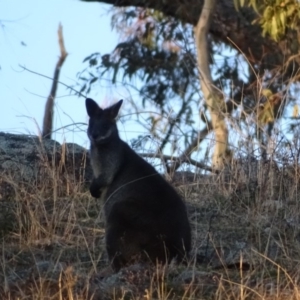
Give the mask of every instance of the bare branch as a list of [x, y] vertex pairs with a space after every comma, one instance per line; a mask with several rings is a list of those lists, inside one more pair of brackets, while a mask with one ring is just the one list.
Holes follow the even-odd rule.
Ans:
[[[53, 78], [45, 75], [41, 73], [37, 72], [36, 72], [25, 67], [26, 66], [19, 65], [23, 70], [36, 75], [43, 77], [52, 81], [53, 81]], [[74, 92], [81, 97], [86, 97], [85, 95], [81, 93], [77, 90], [70, 86], [58, 80], [57, 83], [58, 83], [63, 86], [64, 86]], [[33, 94], [32, 92], [28, 91], [28, 92]], [[42, 97], [41, 95], [40, 97]]]
[[[207, 126], [207, 127], [201, 131], [199, 132], [198, 136], [184, 151], [181, 155], [177, 157], [173, 156], [170, 156], [157, 153], [140, 153], [139, 155], [143, 157], [156, 158], [160, 158], [164, 163], [167, 167], [167, 172], [170, 173], [175, 171], [184, 163], [191, 164], [197, 167], [208, 171], [213, 172], [212, 168], [202, 163], [195, 160], [191, 159], [191, 155], [194, 151], [198, 149], [200, 143], [204, 140], [205, 136], [209, 133], [212, 128], [211, 124], [209, 122]], [[170, 161], [171, 165], [167, 164], [168, 161]]]
[[210, 172], [214, 172], [214, 170], [212, 168], [201, 162], [199, 162], [193, 159], [187, 158], [187, 157], [183, 159], [180, 157], [182, 156], [178, 157], [166, 155], [162, 155], [157, 153], [139, 153], [140, 156], [147, 158], [157, 158], [161, 159], [165, 161], [171, 161], [175, 163], [176, 165], [177, 161], [179, 165], [182, 165], [184, 163], [191, 164], [199, 168]]
[[191, 154], [198, 149], [199, 145], [204, 139], [208, 133], [212, 130], [212, 126], [211, 123], [208, 123], [206, 128], [201, 131], [198, 133], [198, 137], [194, 139], [194, 140], [184, 151], [172, 165], [168, 168], [167, 168], [168, 173], [170, 173], [177, 170], [183, 162], [187, 162], [191, 160]]
[[60, 70], [68, 54], [66, 51], [64, 44], [63, 34], [62, 30], [62, 26], [63, 25], [59, 24], [58, 33], [58, 38], [60, 50], [60, 56], [55, 69], [51, 90], [46, 103], [45, 108], [44, 114], [43, 125], [42, 137], [47, 139], [51, 139], [51, 135], [53, 127], [53, 120], [54, 102], [56, 94], [57, 89]]

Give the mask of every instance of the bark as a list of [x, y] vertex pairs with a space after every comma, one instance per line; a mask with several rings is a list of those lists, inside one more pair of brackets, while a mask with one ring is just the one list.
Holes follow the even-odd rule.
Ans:
[[[289, 31], [284, 38], [279, 43], [272, 40], [268, 37], [262, 37], [262, 28], [258, 25], [251, 24], [257, 17], [256, 13], [250, 8], [244, 8], [236, 11], [234, 7], [233, 0], [217, 0], [209, 32], [212, 39], [216, 42], [221, 42], [235, 48], [246, 56], [247, 60], [252, 64], [258, 64], [261, 70], [268, 69], [272, 69], [276, 67], [282, 67], [284, 62], [288, 62], [284, 69], [288, 78], [297, 70], [300, 63], [299, 47], [299, 39], [296, 31]], [[196, 25], [203, 6], [204, 0], [184, 0], [186, 1], [175, 0], [82, 0], [86, 2], [99, 2], [113, 5], [117, 7], [128, 6], [135, 6], [152, 8], [163, 12], [165, 14], [177, 18], [185, 23]]]
[[211, 19], [215, 4], [215, 0], [205, 0], [205, 2], [197, 25], [195, 28], [195, 37], [196, 43], [198, 64], [201, 86], [205, 101], [209, 110], [212, 124], [215, 136], [215, 147], [212, 159], [212, 165], [214, 169], [221, 170], [223, 167], [228, 147], [228, 132], [225, 120], [225, 102], [222, 95], [213, 84], [213, 82], [209, 66], [209, 57], [207, 37]]
[[68, 54], [65, 49], [61, 23], [60, 25], [59, 23], [58, 35], [59, 45], [61, 54], [57, 63], [56, 66], [54, 74], [53, 81], [50, 93], [47, 100], [45, 107], [43, 122], [43, 128], [42, 137], [46, 139], [51, 139], [51, 137], [53, 126], [53, 120], [54, 102], [56, 94], [60, 70]]

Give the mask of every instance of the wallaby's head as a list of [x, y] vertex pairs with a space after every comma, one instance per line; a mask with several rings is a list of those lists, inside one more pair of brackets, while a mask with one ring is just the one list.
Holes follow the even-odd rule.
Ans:
[[93, 100], [87, 97], [86, 102], [86, 107], [89, 118], [90, 116], [89, 122], [88, 131], [87, 131], [89, 139], [95, 144], [104, 144], [108, 142], [115, 137], [118, 137], [118, 132], [116, 124], [116, 118], [123, 101], [121, 100], [115, 104], [105, 109], [100, 108], [98, 104]]

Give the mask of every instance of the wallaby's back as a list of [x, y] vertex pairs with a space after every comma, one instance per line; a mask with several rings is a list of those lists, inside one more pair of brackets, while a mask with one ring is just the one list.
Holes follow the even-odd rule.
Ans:
[[104, 207], [106, 220], [106, 246], [109, 257], [115, 270], [120, 268], [137, 260], [150, 260], [154, 262], [158, 261], [164, 263], [176, 257], [180, 262], [190, 251], [191, 237], [190, 226], [188, 220], [185, 205], [173, 187], [148, 163], [138, 155], [124, 142], [119, 138], [115, 123], [111, 123], [113, 130], [109, 130], [112, 134], [101, 133], [107, 140], [98, 137], [98, 142], [93, 130], [97, 131], [105, 123], [99, 120], [105, 116], [104, 112], [108, 109], [108, 115], [115, 119], [121, 104], [116, 108], [117, 104], [104, 110], [98, 107], [98, 115], [90, 112], [97, 111], [94, 100], [87, 99], [86, 105], [90, 120], [88, 132], [91, 142], [91, 161], [95, 176], [90, 189], [93, 196], [99, 197], [102, 190], [106, 190]]

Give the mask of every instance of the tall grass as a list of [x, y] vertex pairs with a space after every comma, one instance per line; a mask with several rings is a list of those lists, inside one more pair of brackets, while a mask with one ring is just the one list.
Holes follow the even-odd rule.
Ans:
[[280, 163], [272, 161], [250, 160], [244, 157], [233, 159], [229, 167], [217, 175], [196, 175], [192, 177], [185, 173], [173, 183], [186, 201], [193, 232], [193, 249], [190, 262], [186, 265], [153, 266], [137, 264], [123, 269], [115, 275], [111, 272], [105, 251], [104, 236], [104, 222], [102, 214], [102, 204], [91, 198], [84, 180], [85, 153], [79, 166], [65, 158], [73, 154], [63, 146], [60, 154], [40, 156], [40, 164], [34, 180], [26, 181], [13, 172], [3, 171], [0, 175], [1, 192], [0, 209], [0, 299], [160, 299], [299, 299], [300, 216], [299, 197], [299, 169], [296, 161], [292, 162], [288, 153], [281, 152], [289, 163]]

